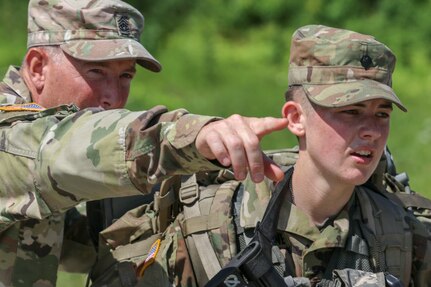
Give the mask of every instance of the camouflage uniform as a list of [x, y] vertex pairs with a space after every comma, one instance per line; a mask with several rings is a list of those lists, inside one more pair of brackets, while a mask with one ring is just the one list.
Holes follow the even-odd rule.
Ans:
[[[168, 112], [162, 107], [156, 107], [144, 112], [131, 112], [126, 110], [104, 111], [100, 109], [87, 109], [79, 111], [73, 106], [63, 106], [38, 112], [8, 112], [3, 114], [17, 113], [14, 117], [2, 121], [2, 139], [0, 160], [5, 168], [1, 169], [0, 175], [3, 185], [0, 203], [1, 216], [0, 221], [0, 280], [6, 286], [27, 286], [38, 277], [46, 281], [47, 286], [54, 286], [62, 237], [63, 212], [81, 202], [109, 197], [133, 195], [149, 191], [151, 182], [153, 184], [172, 174], [189, 173], [204, 169], [214, 169], [219, 168], [200, 156], [193, 144], [196, 135], [202, 126], [214, 118], [188, 114], [184, 109]], [[11, 98], [12, 93], [22, 91], [22, 95], [29, 95], [16, 70], [11, 67], [5, 80], [0, 99], [2, 103], [15, 103], [26, 100], [19, 94]], [[7, 88], [5, 82], [16, 83]]]
[[[0, 286], [55, 286], [63, 236], [64, 212], [81, 202], [109, 197], [135, 195], [148, 192], [151, 185], [174, 174], [195, 172], [204, 169], [217, 169], [218, 167], [200, 156], [193, 143], [200, 128], [216, 118], [190, 114], [184, 110], [167, 111], [163, 106], [157, 106], [147, 111], [133, 112], [126, 110], [116, 110], [108, 111], [98, 108], [79, 110], [71, 104], [47, 109], [35, 105], [17, 106], [32, 101], [31, 95], [16, 67], [10, 67], [4, 80], [0, 85], [1, 121], [0, 161], [3, 165], [0, 174], [2, 189], [0, 196]], [[81, 60], [137, 59], [137, 63], [153, 71], [159, 71], [161, 66], [138, 41], [143, 28], [143, 17], [137, 10], [121, 1], [30, 1], [29, 5], [29, 30], [28, 47], [47, 45], [60, 45], [63, 51]]]
[[[307, 215], [288, 200], [284, 201], [280, 211], [277, 229], [280, 235], [278, 243], [282, 254], [293, 259], [294, 266], [290, 266], [291, 275], [309, 278], [312, 287], [323, 280], [332, 280], [337, 277], [332, 273], [337, 269], [340, 275], [344, 268], [376, 273], [390, 271], [375, 265], [372, 256], [372, 249], [364, 234], [364, 226], [363, 211], [368, 205], [363, 196], [369, 197], [377, 193], [365, 187], [357, 187], [348, 203], [338, 214], [328, 220], [321, 226], [317, 226], [310, 221]], [[405, 284], [409, 284], [410, 278], [415, 286], [428, 286], [431, 281], [431, 239], [424, 226], [411, 215], [385, 197], [381, 196], [380, 206], [370, 205], [372, 213], [376, 215], [383, 211], [387, 212], [394, 211], [394, 217], [398, 217], [398, 224], [404, 225], [405, 231], [413, 243], [413, 250], [411, 270], [398, 270], [401, 274], [392, 274], [406, 277]], [[256, 185], [250, 181], [245, 181], [244, 186], [244, 195], [241, 207], [241, 225], [245, 228], [253, 228], [257, 222], [261, 220], [274, 186], [267, 182]], [[384, 232], [391, 235], [391, 226], [386, 226]], [[387, 262], [389, 269], [394, 263]], [[392, 243], [388, 237], [388, 247]], [[401, 248], [408, 249], [406, 245]]]
[[[290, 276], [291, 286], [385, 286], [385, 274], [390, 273], [403, 281], [404, 286], [431, 286], [431, 236], [424, 225], [408, 212], [384, 195], [382, 176], [374, 181], [380, 188], [380, 193], [365, 186], [356, 186], [349, 200], [339, 212], [317, 227], [305, 213], [294, 205], [289, 191], [283, 201], [278, 221], [276, 242], [282, 258], [273, 255], [272, 262], [286, 265], [284, 276]], [[231, 180], [219, 182], [219, 177], [211, 183], [199, 182], [184, 185], [179, 189], [180, 197], [184, 189], [188, 194], [193, 187], [200, 196], [189, 201], [182, 200], [184, 210], [166, 232], [169, 236], [172, 228], [181, 231], [177, 244], [177, 252], [167, 253], [158, 253], [156, 261], [144, 275], [139, 286], [144, 286], [148, 282], [160, 282], [160, 286], [168, 286], [173, 283], [179, 286], [204, 286], [237, 253], [241, 246], [241, 236], [249, 236], [240, 230], [254, 229], [257, 222], [261, 221], [275, 187], [272, 183], [266, 181], [256, 185], [249, 179], [239, 185]], [[316, 105], [327, 107], [337, 107], [349, 105], [372, 99], [385, 99], [407, 111], [391, 87], [396, 58], [390, 49], [370, 36], [349, 31], [322, 26], [312, 25], [300, 28], [293, 34], [289, 75], [289, 87], [300, 89], [307, 98]], [[209, 243], [199, 242], [201, 251], [197, 249], [194, 235], [208, 235]], [[275, 161], [282, 165], [291, 166], [297, 159], [284, 160], [275, 156]], [[186, 246], [191, 260], [176, 257], [183, 253]], [[188, 217], [185, 211], [193, 208], [201, 211]], [[286, 178], [279, 186], [285, 190], [290, 178]], [[231, 279], [224, 286], [234, 286], [240, 282]], [[235, 213], [240, 203], [239, 218]], [[169, 243], [173, 236], [164, 240]], [[258, 261], [249, 265], [259, 265]], [[190, 263], [194, 268], [191, 273]], [[210, 249], [215, 252], [205, 252]]]
[[[309, 278], [312, 286], [324, 279], [329, 280], [334, 277], [333, 270], [353, 269], [371, 272], [390, 272], [403, 280], [406, 287], [411, 279], [415, 286], [429, 286], [431, 279], [431, 238], [424, 225], [411, 215], [385, 197], [379, 196], [367, 187], [356, 187], [350, 200], [338, 214], [324, 222], [322, 226], [317, 226], [310, 221], [308, 216], [287, 200], [283, 204], [279, 217], [278, 228], [282, 235], [282, 247], [293, 259], [293, 273], [297, 276]], [[372, 37], [351, 31], [316, 25], [303, 26], [295, 32], [292, 38], [289, 73], [289, 87], [301, 87], [308, 100], [317, 105], [325, 107], [340, 107], [372, 99], [385, 99], [397, 105], [402, 111], [407, 111], [392, 89], [392, 76], [395, 66], [395, 56], [389, 48]], [[374, 236], [367, 237], [367, 221], [384, 220], [378, 215], [383, 212], [397, 219], [393, 224], [402, 225], [408, 238], [400, 248], [407, 251], [412, 246], [412, 257], [408, 254], [391, 257], [395, 262], [377, 263], [373, 254]], [[264, 184], [256, 185], [245, 183], [246, 191], [242, 205], [241, 218], [241, 226], [253, 226], [261, 218], [270, 194], [270, 188]], [[383, 222], [381, 229], [383, 243], [388, 251], [392, 244], [402, 244], [393, 242], [396, 232], [388, 222]], [[363, 218], [367, 213], [375, 215], [370, 218]], [[396, 265], [401, 268], [391, 268]]]

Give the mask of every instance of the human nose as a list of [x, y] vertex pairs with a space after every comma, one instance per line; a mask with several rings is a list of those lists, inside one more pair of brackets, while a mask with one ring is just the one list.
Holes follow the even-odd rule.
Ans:
[[119, 80], [114, 80], [110, 79], [112, 80], [107, 80], [105, 85], [103, 88], [102, 96], [100, 99], [100, 106], [104, 108], [106, 110], [110, 109], [123, 108], [125, 104], [125, 102], [124, 98], [128, 98], [123, 96], [123, 92]]
[[362, 124], [360, 129], [359, 134], [362, 139], [370, 140], [374, 140], [379, 138], [383, 135], [385, 134], [385, 128], [376, 118], [372, 117], [364, 119], [363, 124]]

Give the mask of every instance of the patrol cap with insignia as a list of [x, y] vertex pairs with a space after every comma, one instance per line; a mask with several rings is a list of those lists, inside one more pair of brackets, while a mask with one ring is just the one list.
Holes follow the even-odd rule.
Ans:
[[161, 71], [161, 65], [143, 46], [140, 42], [140, 36], [144, 27], [144, 17], [137, 9], [122, 1], [116, 0], [30, 0], [28, 10], [28, 36], [27, 47], [59, 45], [64, 52], [77, 59], [88, 61], [103, 61], [127, 59], [136, 59], [138, 64], [152, 71], [157, 72]]
[[318, 105], [328, 107], [340, 107], [372, 99], [382, 98], [390, 101], [397, 105], [402, 111], [407, 111], [405, 107], [392, 89], [392, 74], [395, 67], [396, 57], [387, 46], [377, 41], [374, 37], [347, 30], [340, 29], [319, 25], [309, 25], [300, 28], [293, 33], [291, 46], [289, 74], [288, 78], [289, 86], [302, 86], [309, 100]]

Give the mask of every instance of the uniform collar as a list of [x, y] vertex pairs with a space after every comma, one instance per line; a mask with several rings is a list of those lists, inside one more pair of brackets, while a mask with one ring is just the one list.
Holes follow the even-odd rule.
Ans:
[[349, 234], [349, 207], [354, 203], [355, 199], [354, 192], [348, 203], [346, 205], [334, 218], [328, 219], [330, 223], [322, 228], [320, 228], [310, 221], [307, 215], [301, 210], [294, 205], [287, 201], [283, 203], [280, 214], [278, 224], [278, 230], [287, 232], [304, 238], [312, 242], [312, 245], [331, 247], [340, 247], [344, 246]]
[[14, 66], [10, 66], [7, 71], [3, 81], [9, 88], [10, 89], [7, 94], [12, 96], [13, 97], [14, 96], [21, 99], [14, 99], [14, 101], [10, 101], [8, 100], [7, 102], [17, 103], [24, 102], [31, 102], [32, 100], [30, 92], [19, 72], [19, 67]]

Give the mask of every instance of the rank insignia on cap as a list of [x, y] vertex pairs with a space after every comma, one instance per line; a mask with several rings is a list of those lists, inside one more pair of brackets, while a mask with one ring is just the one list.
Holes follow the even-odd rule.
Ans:
[[366, 54], [365, 55], [364, 54], [360, 60], [361, 64], [365, 69], [366, 70], [367, 70], [371, 67], [374, 66], [373, 63], [373, 62], [370, 56]]
[[11, 104], [5, 105], [0, 105], [0, 111], [8, 112], [17, 111], [32, 111], [37, 112], [45, 110], [45, 108], [35, 103], [28, 103], [24, 104], [20, 104], [10, 105]]
[[129, 37], [131, 32], [130, 29], [129, 17], [125, 15], [117, 15], [116, 17], [118, 29], [120, 35], [123, 36]]
[[161, 239], [157, 239], [151, 246], [145, 261], [139, 264], [136, 269], [136, 273], [138, 277], [142, 277], [144, 275], [144, 271], [154, 262], [157, 255], [159, 251], [161, 243]]

